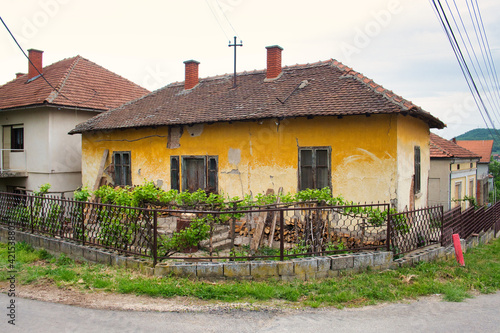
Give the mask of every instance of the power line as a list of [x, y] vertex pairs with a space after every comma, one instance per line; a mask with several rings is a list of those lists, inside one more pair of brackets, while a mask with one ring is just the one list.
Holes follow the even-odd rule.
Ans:
[[[491, 135], [494, 136], [486, 119], [488, 119], [496, 135], [500, 138], [494, 124], [489, 111], [485, 103], [474, 79], [471, 73], [468, 65], [451, 25], [440, 1], [441, 0], [430, 0], [441, 23], [462, 71], [473, 97], [485, 124]], [[454, 20], [453, 13], [451, 13]], [[465, 46], [467, 51], [466, 44]]]
[[63, 94], [56, 88], [44, 77], [40, 71], [34, 64], [24, 50], [20, 45], [15, 37], [2, 18], [1, 16], [0, 18], [1, 22], [9, 33], [12, 38], [23, 54], [28, 60], [29, 62], [37, 72], [50, 87], [67, 100], [72, 101], [68, 98]]

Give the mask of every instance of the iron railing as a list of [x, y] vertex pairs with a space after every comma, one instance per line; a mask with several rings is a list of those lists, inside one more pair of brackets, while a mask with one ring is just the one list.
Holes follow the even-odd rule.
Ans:
[[[174, 259], [205, 260], [251, 260], [261, 258], [282, 260], [289, 257], [325, 255], [347, 251], [386, 249], [397, 255], [405, 254], [419, 248], [434, 244], [451, 245], [452, 234], [457, 233], [463, 238], [494, 228], [500, 232], [500, 202], [488, 208], [469, 209], [462, 212], [460, 206], [443, 214], [443, 208], [439, 206], [391, 214], [390, 204], [372, 204], [341, 206], [323, 206], [317, 203], [300, 203], [263, 207], [253, 207], [230, 211], [155, 209], [127, 207], [99, 203], [83, 202], [48, 196], [37, 196], [22, 194], [0, 193], [0, 224], [8, 225], [24, 231], [109, 249], [127, 254], [151, 258], [154, 264], [161, 260]], [[194, 247], [184, 248], [168, 248], [169, 241], [183, 233], [180, 231], [198, 219], [209, 225], [208, 236]]]

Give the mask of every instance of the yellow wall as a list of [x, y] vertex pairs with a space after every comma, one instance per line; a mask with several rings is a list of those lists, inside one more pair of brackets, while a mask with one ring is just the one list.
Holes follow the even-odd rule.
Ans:
[[[422, 122], [413, 118], [393, 115], [372, 115], [371, 117], [361, 116], [351, 116], [340, 119], [333, 117], [298, 118], [281, 120], [273, 119], [256, 121], [183, 126], [183, 133], [179, 141], [180, 147], [173, 149], [167, 148], [168, 127], [120, 130], [83, 134], [83, 183], [89, 187], [94, 184], [103, 151], [131, 151], [132, 161], [132, 184], [142, 184], [144, 180], [160, 182], [165, 190], [170, 189], [170, 155], [217, 155], [219, 163], [219, 190], [231, 196], [262, 193], [272, 187], [276, 192], [280, 186], [287, 192], [296, 192], [298, 187], [298, 147], [315, 146], [331, 146], [332, 192], [353, 201], [388, 201], [397, 198], [399, 208], [409, 194], [402, 193], [397, 182], [405, 184], [411, 177], [405, 167], [397, 167], [397, 155], [401, 154], [406, 160], [410, 155], [413, 162], [413, 143], [420, 143], [422, 151], [422, 161], [428, 160], [428, 127]], [[428, 161], [421, 168], [426, 172], [422, 179], [422, 187], [426, 189]], [[108, 158], [107, 165], [112, 161]]]
[[[452, 207], [462, 206], [462, 210], [470, 207], [468, 200], [463, 200], [466, 196], [476, 198], [477, 187], [476, 176], [476, 162], [458, 162], [451, 164], [452, 177], [451, 184], [451, 195]], [[457, 190], [457, 184], [461, 184], [459, 192]]]
[[[399, 116], [397, 124], [398, 130], [397, 147], [399, 163], [398, 164], [398, 190], [397, 197], [399, 209], [406, 208], [410, 209], [415, 208], [421, 208], [427, 206], [427, 201], [428, 195], [427, 190], [430, 165], [429, 132], [429, 128], [427, 124], [420, 120], [412, 117], [407, 117]], [[419, 145], [421, 154], [421, 191], [415, 195], [411, 193], [413, 176], [415, 171], [414, 166], [414, 147]]]

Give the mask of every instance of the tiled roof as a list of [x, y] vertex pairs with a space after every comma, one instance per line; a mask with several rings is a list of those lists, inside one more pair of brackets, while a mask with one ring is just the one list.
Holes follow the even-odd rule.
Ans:
[[452, 141], [443, 138], [433, 133], [430, 133], [430, 157], [433, 158], [480, 158], [480, 156], [458, 145]]
[[330, 60], [312, 64], [284, 67], [281, 76], [271, 81], [267, 80], [265, 70], [239, 73], [237, 78], [238, 86], [233, 88], [233, 76], [226, 75], [200, 79], [199, 84], [190, 90], [184, 90], [184, 83], [173, 83], [146, 96], [99, 115], [77, 126], [71, 133], [80, 133], [86, 131], [166, 125], [180, 125], [271, 118], [279, 118], [309, 116], [338, 116], [400, 113], [422, 119], [434, 128], [441, 128], [445, 126], [441, 121], [419, 107], [387, 90], [361, 74], [356, 72], [335, 60]]
[[67, 106], [105, 111], [119, 106], [126, 102], [140, 97], [150, 92], [149, 91], [122, 77], [80, 56], [65, 59], [43, 68], [43, 75], [56, 90], [49, 86], [45, 80], [40, 76], [28, 82], [28, 74], [23, 75], [11, 81], [0, 87], [0, 110], [44, 104]]
[[489, 163], [491, 158], [492, 151], [494, 140], [472, 140], [468, 141], [462, 140], [456, 140], [457, 144], [481, 156], [480, 163]]

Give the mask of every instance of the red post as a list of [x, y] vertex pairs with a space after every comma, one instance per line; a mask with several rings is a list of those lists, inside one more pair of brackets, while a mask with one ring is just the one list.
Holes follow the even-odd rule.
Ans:
[[456, 259], [458, 263], [462, 266], [465, 266], [465, 264], [461, 246], [459, 234], [453, 234], [453, 242], [455, 250]]

